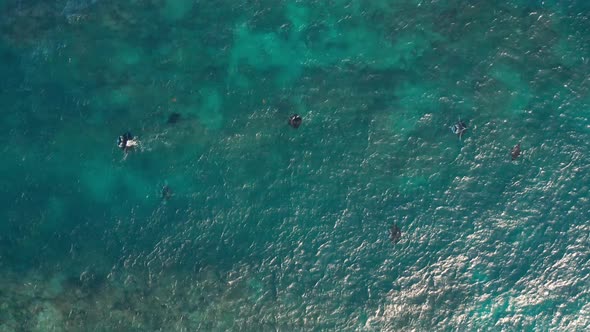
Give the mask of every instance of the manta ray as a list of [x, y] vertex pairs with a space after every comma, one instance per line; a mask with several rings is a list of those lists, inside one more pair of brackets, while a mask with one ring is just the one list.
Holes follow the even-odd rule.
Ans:
[[458, 122], [454, 124], [451, 128], [451, 130], [454, 134], [458, 135], [459, 139], [463, 138], [462, 137], [462, 136], [467, 129], [467, 127], [465, 123], [461, 120], [458, 121]]
[[517, 159], [521, 153], [521, 150], [520, 143], [519, 143], [513, 147], [511, 151], [511, 155], [512, 159], [513, 160]]
[[389, 233], [390, 237], [390, 241], [395, 244], [395, 243], [399, 242], [399, 241], [401, 237], [401, 229], [395, 224], [393, 224], [390, 229]]

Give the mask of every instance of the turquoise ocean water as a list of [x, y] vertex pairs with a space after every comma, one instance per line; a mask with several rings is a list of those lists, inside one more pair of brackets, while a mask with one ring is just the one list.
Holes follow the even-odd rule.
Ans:
[[[0, 175], [0, 331], [289, 331], [312, 330], [357, 331], [587, 331], [590, 327], [590, 174], [590, 62], [590, 1], [329, 0], [301, 1], [263, 0], [56, 0], [0, 0]], [[116, 145], [116, 137], [129, 129], [143, 144], [125, 158]], [[461, 141], [448, 128], [460, 118], [470, 127]], [[301, 113], [304, 122], [297, 131], [286, 124], [290, 113]], [[401, 240], [392, 244], [388, 233], [393, 224], [402, 230]], [[520, 141], [523, 155], [511, 162], [510, 149]], [[160, 199], [164, 184], [174, 192], [168, 201]], [[171, 113], [181, 114], [177, 124], [166, 123]]]

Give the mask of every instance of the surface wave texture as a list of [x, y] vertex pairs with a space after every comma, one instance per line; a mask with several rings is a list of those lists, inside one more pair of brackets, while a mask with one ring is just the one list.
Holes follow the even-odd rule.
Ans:
[[[331, 0], [327, 1], [243, 0], [158, 0], [136, 1], [92, 0], [0, 0], [0, 145], [2, 153], [0, 192], [0, 331], [8, 331], [504, 331], [586, 331], [590, 328], [589, 259], [590, 113], [589, 109], [590, 1]], [[125, 156], [116, 146], [116, 137], [129, 130], [141, 141], [141, 147]], [[461, 119], [468, 129], [460, 139], [448, 128]], [[302, 115], [303, 124], [296, 130], [286, 123], [293, 112]], [[511, 149], [520, 142], [522, 154], [511, 161]], [[397, 227], [402, 233], [398, 240], [389, 233]]]

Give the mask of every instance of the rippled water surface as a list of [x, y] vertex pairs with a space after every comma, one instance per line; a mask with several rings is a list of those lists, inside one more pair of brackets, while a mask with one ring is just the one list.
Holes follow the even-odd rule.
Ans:
[[[395, 1], [159, 0], [137, 1], [87, 0], [0, 0], [0, 144], [3, 160], [0, 164], [0, 331], [260, 331], [335, 330], [339, 331], [536, 330], [585, 331], [590, 327], [589, 235], [590, 139], [590, 1]], [[140, 139], [142, 148], [125, 156], [116, 146], [116, 137], [129, 130]], [[469, 128], [460, 140], [448, 128], [461, 118]], [[293, 130], [286, 122], [293, 112], [304, 117], [301, 127]], [[513, 162], [509, 151], [520, 142], [523, 153]], [[399, 241], [391, 241], [389, 230], [396, 226], [402, 231]], [[162, 200], [162, 188], [167, 185], [173, 196]], [[173, 112], [181, 115], [175, 124], [167, 120]]]

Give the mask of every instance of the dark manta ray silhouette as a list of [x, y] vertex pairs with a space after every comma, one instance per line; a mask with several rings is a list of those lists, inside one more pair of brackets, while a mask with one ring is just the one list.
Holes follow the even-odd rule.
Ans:
[[167, 121], [168, 124], [174, 124], [178, 122], [181, 118], [181, 114], [176, 112], [174, 112], [170, 114]]
[[294, 114], [290, 116], [289, 121], [289, 125], [294, 128], [296, 129], [300, 126], [302, 122], [302, 118], [298, 114]]
[[395, 243], [399, 242], [399, 241], [401, 237], [401, 229], [395, 224], [393, 224], [390, 229], [389, 233], [390, 237], [390, 241], [395, 244]]
[[161, 196], [163, 200], [167, 200], [171, 198], [173, 194], [173, 193], [169, 186], [167, 185], [165, 185], [162, 189]]
[[513, 147], [511, 151], [511, 155], [512, 159], [513, 160], [517, 159], [521, 153], [521, 150], [520, 143], [519, 143]]
[[459, 137], [460, 140], [462, 137], [462, 136], [467, 129], [467, 127], [465, 123], [461, 120], [458, 121], [458, 122], [451, 127], [451, 131]]

